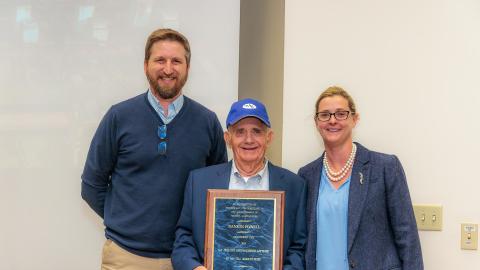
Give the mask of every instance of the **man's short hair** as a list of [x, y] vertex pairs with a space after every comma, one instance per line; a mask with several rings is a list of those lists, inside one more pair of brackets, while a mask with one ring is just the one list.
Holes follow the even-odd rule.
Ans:
[[147, 40], [145, 48], [145, 61], [149, 60], [151, 53], [151, 48], [156, 42], [161, 41], [175, 41], [180, 43], [184, 48], [186, 52], [185, 55], [187, 66], [189, 66], [190, 62], [191, 55], [190, 46], [188, 40], [185, 36], [178, 32], [174, 30], [166, 28], [161, 28], [163, 29], [158, 29], [151, 33]]

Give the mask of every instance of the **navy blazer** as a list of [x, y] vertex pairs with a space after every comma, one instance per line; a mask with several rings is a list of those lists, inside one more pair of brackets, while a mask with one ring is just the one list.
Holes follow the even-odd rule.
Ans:
[[[190, 174], [185, 189], [183, 208], [176, 229], [176, 236], [171, 259], [175, 270], [191, 270], [204, 263], [204, 246], [206, 211], [206, 198], [208, 189], [228, 189], [231, 174], [232, 162], [231, 162], [194, 170]], [[306, 185], [304, 180], [288, 170], [275, 166], [269, 162], [268, 166], [269, 174], [269, 190], [276, 191], [285, 191], [284, 228], [284, 238], [283, 269], [304, 269], [304, 254], [307, 234], [306, 233], [305, 211], [306, 197]]]
[[[371, 151], [357, 143], [357, 151], [350, 182], [348, 206], [348, 235], [347, 252], [350, 269], [371, 270], [389, 270], [393, 269], [414, 270], [423, 269], [423, 263], [419, 237], [405, 175], [401, 164], [396, 156]], [[317, 237], [316, 210], [321, 174], [323, 167], [323, 154], [322, 156], [299, 170], [299, 175], [307, 181], [308, 192], [307, 199], [307, 216], [308, 236], [306, 252], [306, 270], [316, 270], [316, 245]]]

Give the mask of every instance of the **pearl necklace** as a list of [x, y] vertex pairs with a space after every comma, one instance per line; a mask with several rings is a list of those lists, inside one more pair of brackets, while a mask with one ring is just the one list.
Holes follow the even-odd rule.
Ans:
[[346, 175], [348, 171], [352, 168], [354, 160], [356, 153], [356, 149], [357, 149], [355, 144], [352, 144], [352, 150], [348, 159], [346, 163], [339, 172], [335, 172], [330, 168], [327, 157], [327, 153], [325, 152], [323, 160], [324, 168], [328, 177], [330, 181], [335, 182], [337, 182], [343, 179]]

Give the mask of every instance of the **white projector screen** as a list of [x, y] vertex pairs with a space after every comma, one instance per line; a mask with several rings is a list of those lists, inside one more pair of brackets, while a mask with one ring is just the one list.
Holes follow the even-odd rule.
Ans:
[[32, 1], [14, 1], [0, 0], [0, 179], [1, 183], [0, 196], [0, 269], [72, 270], [99, 269], [101, 249], [104, 240], [102, 220], [80, 199], [80, 177], [91, 138], [102, 116], [112, 104], [146, 91], [147, 84], [143, 71], [144, 46], [147, 36], [157, 28], [168, 27], [178, 30], [189, 38], [192, 49], [192, 60], [189, 80], [184, 89], [186, 95], [195, 99], [215, 111], [223, 125], [230, 104], [237, 99], [239, 19], [240, 5], [239, 0], [168, 1], [162, 0], [108, 1], [93, 0], [69, 1], [52, 0]]

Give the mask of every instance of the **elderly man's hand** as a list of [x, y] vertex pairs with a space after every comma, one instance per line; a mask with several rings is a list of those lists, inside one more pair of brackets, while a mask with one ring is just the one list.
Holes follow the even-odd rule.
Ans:
[[207, 270], [207, 268], [203, 266], [199, 266], [193, 269], [194, 270]]

